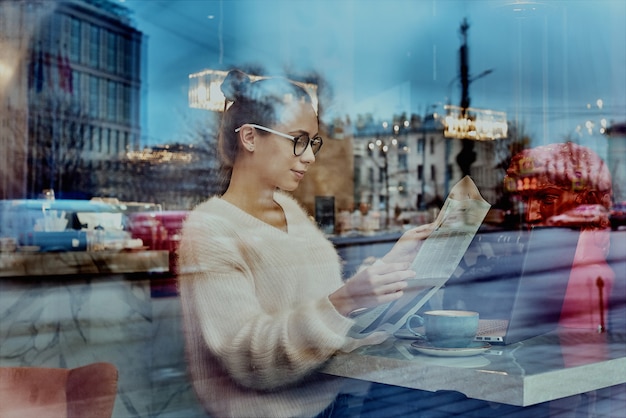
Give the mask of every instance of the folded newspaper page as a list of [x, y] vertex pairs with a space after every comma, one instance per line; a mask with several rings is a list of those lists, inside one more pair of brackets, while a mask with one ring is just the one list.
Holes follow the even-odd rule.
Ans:
[[465, 176], [451, 190], [434, 224], [436, 228], [423, 243], [412, 264], [412, 268], [416, 273], [416, 277], [408, 281], [409, 285], [405, 290], [403, 297], [393, 302], [370, 309], [353, 316], [356, 322], [351, 331], [351, 336], [359, 338], [375, 331], [384, 331], [393, 333], [405, 325], [407, 319], [421, 308], [446, 282], [452, 275], [465, 253], [490, 208], [490, 204], [482, 198], [475, 184], [469, 176]]

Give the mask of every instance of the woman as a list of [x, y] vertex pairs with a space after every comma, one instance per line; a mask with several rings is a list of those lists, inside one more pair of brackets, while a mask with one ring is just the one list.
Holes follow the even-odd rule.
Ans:
[[340, 260], [334, 248], [294, 199], [286, 193], [296, 189], [315, 159], [323, 143], [318, 134], [318, 120], [309, 96], [302, 88], [282, 78], [265, 79], [252, 83], [245, 74], [233, 70], [225, 80], [222, 89], [231, 105], [223, 116], [218, 143], [227, 181], [225, 192], [202, 203], [191, 212], [184, 226], [179, 253], [182, 272], [179, 282], [184, 319], [189, 366], [196, 392], [210, 414], [216, 416], [314, 416], [329, 406], [340, 390], [341, 380], [315, 373], [335, 352], [350, 350], [364, 344], [379, 343], [387, 336], [376, 333], [363, 340], [355, 340], [347, 336], [353, 322], [349, 317], [351, 312], [398, 299], [413, 273], [409, 268], [420, 241], [428, 235], [429, 227], [408, 231], [381, 263], [365, 268], [344, 283], [341, 277]]

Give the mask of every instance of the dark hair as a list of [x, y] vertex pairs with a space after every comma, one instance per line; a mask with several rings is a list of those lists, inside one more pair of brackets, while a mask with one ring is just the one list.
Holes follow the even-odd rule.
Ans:
[[[226, 98], [225, 109], [222, 119], [218, 139], [218, 150], [221, 161], [222, 191], [225, 191], [228, 186], [235, 158], [239, 150], [238, 134], [233, 131], [246, 123], [257, 124], [271, 128], [280, 122], [285, 107], [296, 101], [311, 103], [311, 98], [305, 89], [283, 77], [267, 78], [252, 82], [247, 74], [239, 70], [231, 70], [222, 83], [221, 90]], [[265, 131], [259, 131], [259, 135], [267, 135]], [[233, 104], [227, 108], [228, 103]]]

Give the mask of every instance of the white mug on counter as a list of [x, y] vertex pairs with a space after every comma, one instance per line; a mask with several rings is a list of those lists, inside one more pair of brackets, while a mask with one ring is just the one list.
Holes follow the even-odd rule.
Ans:
[[[408, 318], [406, 324], [406, 328], [417, 337], [426, 339], [432, 345], [436, 347], [453, 348], [460, 348], [467, 347], [473, 342], [478, 330], [479, 318], [478, 312], [458, 310], [434, 310], [425, 312], [421, 315], [413, 315]], [[413, 327], [424, 326], [424, 334], [419, 332]]]

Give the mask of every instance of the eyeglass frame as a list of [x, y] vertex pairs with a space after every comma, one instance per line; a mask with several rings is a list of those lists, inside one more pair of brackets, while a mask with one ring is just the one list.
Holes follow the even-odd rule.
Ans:
[[[289, 139], [294, 142], [294, 148], [293, 150], [294, 156], [302, 156], [309, 146], [311, 146], [312, 151], [313, 147], [312, 142], [315, 140], [319, 141], [319, 148], [313, 152], [314, 156], [317, 156], [323, 144], [323, 140], [321, 136], [317, 135], [311, 138], [307, 132], [297, 136], [294, 136], [280, 132], [270, 128], [255, 124], [246, 124], [257, 129], [260, 129], [270, 133], [275, 134], [284, 138]], [[296, 147], [298, 143], [298, 139], [304, 136], [309, 139], [306, 145], [300, 153], [296, 153]], [[241, 127], [235, 129], [234, 132], [237, 133], [243, 128], [243, 124]]]

